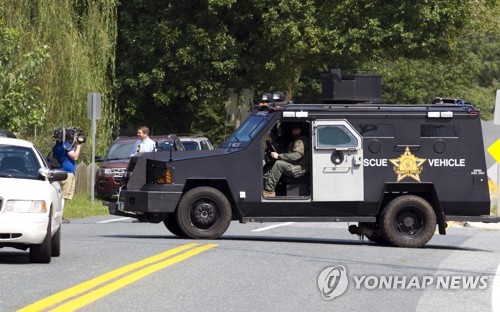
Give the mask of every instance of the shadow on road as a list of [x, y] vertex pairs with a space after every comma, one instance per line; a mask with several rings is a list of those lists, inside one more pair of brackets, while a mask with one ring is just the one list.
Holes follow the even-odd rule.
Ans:
[[[319, 244], [336, 245], [359, 246], [364, 246], [378, 248], [403, 249], [398, 247], [382, 246], [369, 241], [368, 239], [362, 240], [345, 240], [339, 239], [295, 237], [257, 236], [233, 235], [223, 235], [218, 239], [209, 241], [215, 243], [218, 241], [239, 241], [266, 242], [289, 243]], [[173, 239], [178, 240], [195, 241], [188, 239], [170, 235], [102, 235], [101, 237], [111, 238], [138, 239]], [[430, 243], [419, 249], [440, 250], [467, 251], [482, 252], [491, 252], [493, 251], [475, 248], [454, 246], [436, 245]]]
[[1, 251], [0, 249], [0, 264], [26, 264], [30, 263], [29, 260], [29, 254], [28, 252], [18, 251]]

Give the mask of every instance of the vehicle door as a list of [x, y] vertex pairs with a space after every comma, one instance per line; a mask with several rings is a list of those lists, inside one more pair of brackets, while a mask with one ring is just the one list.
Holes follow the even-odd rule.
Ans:
[[[46, 179], [48, 184], [50, 184], [49, 193], [50, 198], [54, 200], [52, 204], [55, 214], [54, 212], [53, 218], [57, 217], [58, 215], [62, 213], [63, 206], [62, 205], [62, 190], [59, 182], [55, 181], [50, 182], [49, 179]], [[34, 147], [35, 152], [36, 156], [34, 155], [38, 160], [40, 166], [43, 167], [49, 168], [49, 165], [46, 159], [37, 147]], [[38, 170], [38, 168], [35, 169]]]
[[313, 155], [312, 160], [313, 184], [312, 191], [313, 197], [313, 201], [364, 201], [364, 187], [362, 137], [348, 121], [344, 120], [317, 120], [313, 122], [313, 147], [312, 151]]

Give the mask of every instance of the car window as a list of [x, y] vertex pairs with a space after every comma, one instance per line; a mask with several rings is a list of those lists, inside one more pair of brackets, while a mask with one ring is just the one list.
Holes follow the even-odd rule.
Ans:
[[105, 158], [105, 160], [110, 160], [129, 159], [132, 154], [136, 151], [137, 147], [140, 142], [140, 140], [136, 140], [138, 141], [129, 141], [117, 142], [113, 143], [109, 149]]
[[46, 159], [43, 155], [41, 151], [36, 147], [34, 148], [36, 153], [36, 155], [37, 153], [39, 158], [42, 162], [42, 166], [45, 167], [49, 167], [48, 163]]
[[200, 149], [198, 143], [195, 141], [182, 141], [183, 144], [185, 148], [185, 150], [198, 150]]
[[209, 150], [211, 149], [209, 144], [207, 140], [202, 140], [201, 142], [200, 140], [201, 149], [204, 150]]
[[31, 148], [7, 145], [0, 145], [0, 177], [38, 179], [39, 175], [38, 170], [40, 167], [35, 154]]
[[341, 125], [327, 125], [323, 126], [317, 126], [317, 141], [316, 145], [318, 148], [327, 147], [353, 147], [357, 146], [358, 141], [345, 126]]
[[157, 151], [170, 151], [170, 150], [172, 147], [172, 145], [170, 141], [161, 141], [163, 142], [158, 141], [157, 144]]

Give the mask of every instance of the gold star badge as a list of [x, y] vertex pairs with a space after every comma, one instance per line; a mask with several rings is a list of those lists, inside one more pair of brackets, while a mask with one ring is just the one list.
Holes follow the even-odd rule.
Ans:
[[395, 159], [388, 159], [394, 166], [394, 170], [398, 176], [397, 179], [397, 183], [407, 177], [413, 178], [413, 179], [421, 183], [419, 175], [423, 170], [422, 166], [426, 159], [418, 158], [414, 155], [410, 151], [409, 147], [406, 147], [405, 152], [399, 158]]

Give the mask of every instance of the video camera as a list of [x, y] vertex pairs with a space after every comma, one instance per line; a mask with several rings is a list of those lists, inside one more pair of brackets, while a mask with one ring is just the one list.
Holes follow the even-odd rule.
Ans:
[[66, 128], [62, 127], [60, 128], [54, 128], [54, 130], [53, 137], [56, 142], [56, 143], [67, 142], [71, 142], [71, 143], [75, 141], [79, 144], [85, 143], [86, 141], [85, 134], [83, 130], [76, 128]]

